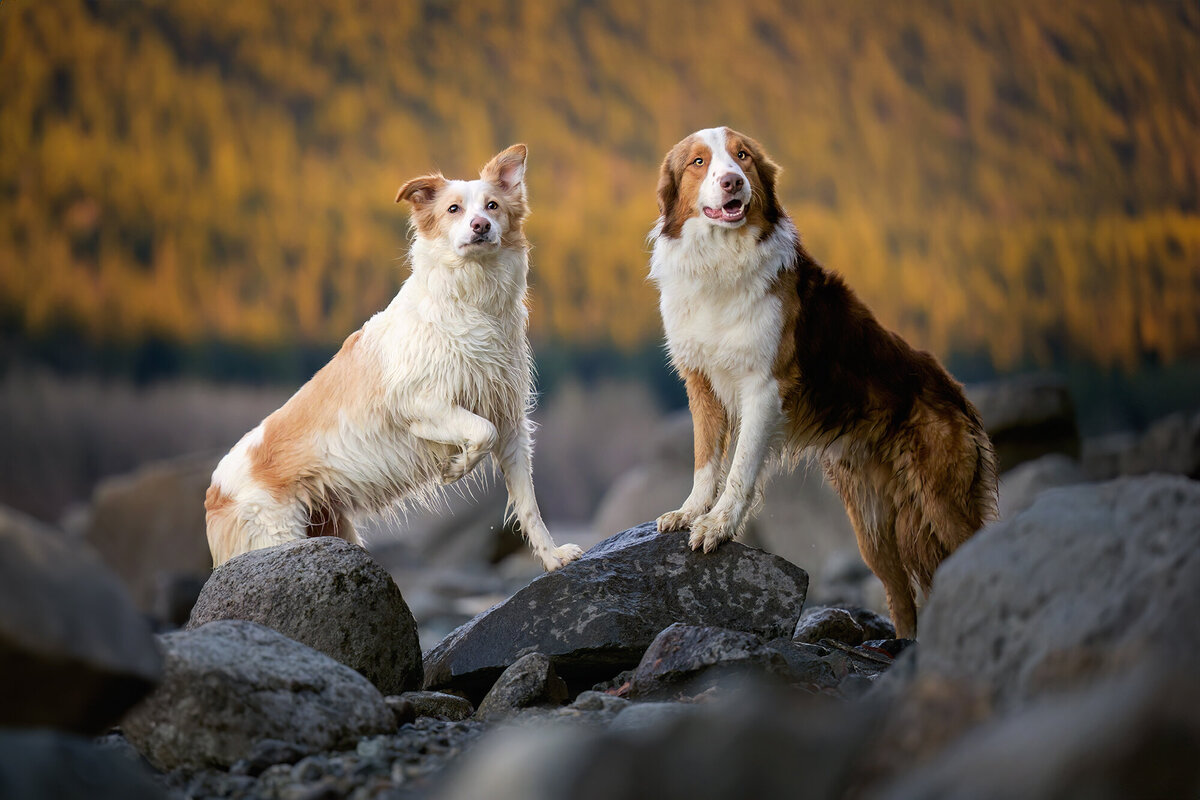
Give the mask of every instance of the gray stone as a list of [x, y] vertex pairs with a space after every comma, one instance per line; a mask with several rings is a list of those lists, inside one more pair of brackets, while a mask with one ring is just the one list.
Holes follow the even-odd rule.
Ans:
[[1074, 404], [1065, 380], [1057, 376], [1044, 374], [1029, 374], [965, 387], [967, 396], [978, 410], [995, 448], [1000, 471], [1005, 472], [1023, 463], [1050, 453], [1061, 453], [1074, 458], [1079, 458], [1080, 441]]
[[453, 721], [458, 721], [466, 719], [472, 716], [475, 710], [472, 704], [464, 698], [448, 693], [429, 691], [416, 691], [403, 693], [400, 698], [410, 703], [418, 717], [433, 717]]
[[765, 647], [758, 637], [749, 633], [718, 628], [686, 625], [676, 623], [663, 630], [650, 644], [636, 669], [632, 680], [631, 695], [635, 697], [661, 696], [669, 694], [697, 694], [729, 678], [750, 675], [783, 675], [788, 671], [786, 659], [778, 652]]
[[1082, 483], [1088, 479], [1075, 460], [1061, 454], [1050, 454], [1022, 464], [1000, 476], [998, 512], [1001, 519], [1007, 519], [1029, 507], [1040, 493], [1046, 489]]
[[410, 701], [401, 696], [393, 695], [389, 695], [384, 698], [387, 705], [393, 712], [397, 725], [400, 726], [413, 722], [417, 716], [416, 709]]
[[102, 559], [125, 584], [139, 608], [148, 613], [156, 613], [160, 588], [166, 580], [178, 580], [188, 576], [202, 581], [213, 569], [206, 536], [204, 497], [218, 459], [215, 455], [205, 454], [152, 463], [134, 472], [102, 481], [93, 494], [84, 530], [85, 539], [96, 549]]
[[851, 607], [843, 609], [849, 613], [857, 624], [864, 630], [864, 641], [878, 639], [894, 639], [896, 635], [895, 628], [887, 617], [866, 608], [856, 607]]
[[0, 796], [8, 800], [48, 800], [60, 798], [86, 798], [90, 800], [158, 800], [167, 798], [167, 792], [155, 782], [150, 771], [134, 760], [108, 747], [98, 745], [84, 738], [48, 730], [29, 730], [9, 729], [0, 731]]
[[146, 620], [135, 607], [121, 583], [104, 566], [91, 549], [17, 513], [0, 508], [0, 680], [6, 688], [0, 707], [0, 725], [55, 728], [90, 735], [101, 732], [150, 690], [161, 675], [162, 663]]
[[591, 690], [587, 690], [579, 694], [572, 703], [570, 707], [583, 711], [606, 711], [616, 713], [627, 707], [631, 702], [627, 699], [604, 692]]
[[229, 772], [235, 774], [257, 776], [272, 766], [283, 764], [291, 765], [308, 755], [309, 750], [294, 743], [268, 738], [256, 742], [247, 757], [235, 763]]
[[549, 657], [540, 653], [530, 653], [517, 660], [504, 672], [481, 702], [476, 712], [477, 718], [486, 719], [510, 715], [518, 710], [534, 706], [556, 706], [565, 702], [568, 696], [567, 686], [557, 674]]
[[394, 715], [377, 689], [364, 676], [320, 653], [259, 624], [237, 620], [220, 620], [192, 630], [178, 632], [159, 637], [166, 661], [166, 673], [161, 686], [124, 718], [123, 728], [130, 741], [159, 768], [230, 766], [249, 753], [256, 742], [273, 738], [309, 751], [351, 746], [359, 736], [391, 732], [396, 726]]
[[843, 796], [875, 720], [862, 709], [786, 692], [745, 691], [725, 702], [703, 704], [635, 703], [621, 711], [606, 730], [573, 725], [529, 726], [493, 732], [464, 756], [464, 762], [435, 795], [439, 800], [557, 800], [570, 797], [574, 800], [704, 800], [791, 797], [833, 798]]
[[636, 702], [620, 710], [609, 726], [611, 731], [618, 733], [628, 733], [639, 734], [675, 724], [677, 720], [694, 718], [699, 710], [696, 705], [679, 702]]
[[807, 610], [799, 620], [792, 637], [794, 641], [806, 643], [816, 643], [823, 639], [831, 639], [853, 646], [861, 644], [866, 638], [865, 632], [848, 611], [838, 608], [819, 608]]
[[660, 631], [675, 622], [744, 630], [768, 637], [790, 635], [803, 607], [808, 577], [803, 570], [775, 556], [731, 542], [709, 555], [688, 549], [686, 532], [659, 535], [651, 522], [612, 537], [562, 569], [538, 577], [516, 594], [456, 630], [425, 656], [426, 688], [456, 687], [472, 695], [483, 693], [506, 667], [530, 652], [548, 654], [566, 682], [584, 688], [637, 664], [646, 647]]
[[968, 733], [931, 761], [879, 794], [887, 800], [932, 800], [968, 797], [983, 800], [1073, 800], [1077, 798], [1187, 798], [1200, 796], [1200, 689], [1191, 671], [1147, 665], [1119, 679], [1104, 681], [1083, 690], [1057, 696], [993, 721]]
[[326, 654], [368, 677], [384, 694], [396, 694], [421, 687], [422, 669], [416, 624], [400, 592], [388, 573], [362, 548], [334, 537], [318, 537], [245, 553], [229, 561], [216, 570], [203, 589], [186, 628], [192, 629], [218, 619], [243, 619], [261, 623]]
[[1120, 670], [1152, 651], [1194, 662], [1200, 655], [1200, 505], [1200, 483], [1176, 476], [1148, 476], [1043, 491], [1028, 510], [982, 530], [941, 565], [921, 621], [920, 674], [975, 681], [989, 688], [1001, 704], [1011, 704], [1058, 686], [1076, 684], [1104, 673]]

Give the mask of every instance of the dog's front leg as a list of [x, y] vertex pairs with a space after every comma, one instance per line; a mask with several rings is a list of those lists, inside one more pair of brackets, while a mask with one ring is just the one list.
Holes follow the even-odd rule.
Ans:
[[580, 557], [583, 551], [575, 544], [565, 544], [557, 548], [544, 522], [536, 499], [532, 475], [532, 439], [527, 420], [520, 420], [510, 428], [503, 429], [497, 458], [506, 483], [510, 504], [523, 532], [535, 555], [542, 563], [548, 573]]
[[724, 490], [711, 511], [697, 518], [692, 524], [689, 544], [694, 550], [703, 547], [705, 552], [711, 552], [722, 543], [735, 537], [745, 522], [752, 506], [757, 483], [772, 442], [779, 430], [782, 419], [782, 408], [776, 380], [752, 376], [741, 384], [739, 406], [740, 418], [736, 444]]
[[694, 445], [694, 474], [692, 491], [678, 510], [665, 513], [657, 519], [657, 527], [660, 532], [683, 530], [690, 527], [694, 520], [710, 510], [717, 498], [725, 453], [728, 419], [724, 409], [714, 392], [707, 376], [698, 371], [682, 370], [688, 397], [689, 410], [693, 421]]
[[439, 411], [430, 409], [419, 415], [411, 424], [410, 431], [414, 436], [461, 449], [441, 465], [441, 477], [444, 484], [453, 483], [466, 475], [487, 455], [495, 450], [499, 439], [497, 429], [490, 421], [459, 406], [451, 406]]

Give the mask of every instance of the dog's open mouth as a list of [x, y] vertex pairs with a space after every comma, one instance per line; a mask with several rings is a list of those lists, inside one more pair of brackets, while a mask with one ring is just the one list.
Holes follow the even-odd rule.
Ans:
[[734, 222], [742, 220], [745, 216], [746, 212], [746, 207], [741, 200], [735, 199], [729, 201], [719, 208], [713, 208], [705, 207], [703, 210], [706, 216], [711, 219], [728, 222]]

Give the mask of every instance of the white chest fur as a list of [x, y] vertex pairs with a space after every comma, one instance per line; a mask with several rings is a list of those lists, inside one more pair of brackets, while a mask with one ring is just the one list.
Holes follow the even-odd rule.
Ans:
[[780, 299], [771, 292], [777, 273], [793, 264], [796, 229], [785, 219], [768, 238], [760, 243], [753, 231], [733, 231], [708, 224], [696, 217], [684, 224], [680, 238], [670, 239], [655, 235], [650, 275], [660, 289], [660, 307], [671, 357], [678, 368], [705, 372], [725, 406], [735, 408], [739, 385], [749, 376], [770, 374], [779, 345], [783, 318]]

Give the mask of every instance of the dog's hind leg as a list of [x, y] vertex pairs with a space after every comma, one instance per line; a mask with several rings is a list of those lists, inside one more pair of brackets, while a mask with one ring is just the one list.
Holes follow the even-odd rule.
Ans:
[[310, 511], [308, 525], [306, 533], [308, 537], [331, 536], [343, 539], [348, 542], [362, 546], [362, 541], [348, 515], [336, 507], [325, 505], [316, 506]]
[[577, 545], [571, 544], [556, 546], [543, 520], [536, 498], [532, 474], [532, 439], [529, 421], [522, 419], [509, 426], [503, 426], [500, 433], [501, 441], [495, 454], [506, 483], [510, 505], [532, 550], [542, 563], [548, 573], [580, 557], [583, 551]]
[[867, 565], [883, 584], [892, 621], [900, 638], [914, 638], [916, 633], [917, 612], [915, 594], [910, 576], [903, 562], [897, 541], [897, 510], [876, 488], [858, 477], [853, 469], [839, 462], [825, 464], [826, 475], [842, 497], [855, 534], [860, 553]]

